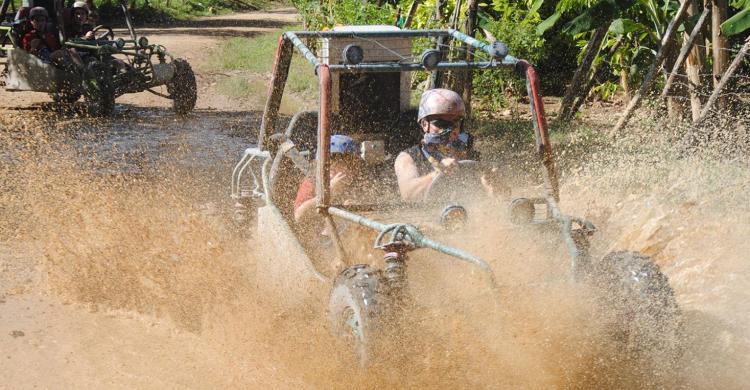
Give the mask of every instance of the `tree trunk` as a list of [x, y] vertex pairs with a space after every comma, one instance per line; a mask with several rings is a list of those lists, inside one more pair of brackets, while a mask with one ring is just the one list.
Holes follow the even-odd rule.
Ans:
[[404, 29], [408, 29], [410, 28], [420, 2], [420, 0], [413, 0], [408, 12], [407, 17], [404, 24]]
[[714, 104], [719, 100], [719, 97], [722, 90], [740, 67], [745, 57], [750, 49], [750, 37], [748, 37], [740, 51], [726, 71], [722, 76], [718, 84], [715, 88], [702, 110], [696, 124], [705, 120], [708, 116], [709, 112]]
[[[700, 47], [693, 46], [686, 60], [685, 67], [688, 80], [688, 90], [690, 98], [691, 111], [691, 115], [693, 122], [698, 119], [702, 107], [702, 103], [700, 98], [701, 82], [701, 75], [705, 61], [705, 57]], [[698, 14], [698, 3], [694, 0], [690, 0], [691, 4], [688, 9], [688, 15], [694, 15]], [[698, 42], [705, 41], [700, 27], [695, 38]], [[689, 36], [686, 31], [684, 36], [685, 44], [692, 44], [692, 42], [688, 42]]]
[[[673, 93], [667, 96], [666, 101], [668, 116], [668, 121], [672, 123], [678, 123], [683, 119], [687, 106], [685, 100], [687, 96], [687, 89], [684, 87], [687, 81], [686, 77], [682, 75], [677, 75], [677, 79], [679, 82], [673, 89]], [[663, 69], [665, 81], [669, 78], [669, 71], [673, 69], [679, 54], [677, 50], [670, 50], [664, 61]], [[671, 47], [676, 47], [679, 39], [677, 35], [675, 34], [672, 39]], [[686, 2], [690, 0], [682, 0]]]
[[561, 103], [558, 119], [565, 121], [570, 120], [573, 114], [572, 109], [574, 102], [574, 98], [580, 94], [580, 90], [585, 88], [592, 65], [600, 49], [602, 42], [606, 36], [610, 25], [606, 24], [596, 29], [585, 50], [582, 60], [577, 69], [565, 93]]
[[582, 89], [576, 98], [571, 113], [571, 117], [577, 113], [582, 105], [584, 104], [591, 90], [597, 81], [606, 78], [606, 76], [610, 71], [611, 66], [610, 62], [614, 53], [617, 51], [624, 41], [623, 36], [620, 36], [617, 41], [609, 50], [607, 58], [607, 61], [601, 61], [598, 67], [592, 71], [593, 75], [589, 80], [584, 89]]
[[621, 57], [620, 64], [623, 68], [620, 72], [620, 82], [624, 92], [624, 104], [628, 105], [632, 97], [632, 91], [630, 86], [629, 73], [629, 69], [625, 66], [624, 61]]
[[626, 125], [634, 111], [640, 104], [642, 100], [653, 84], [657, 71], [664, 61], [665, 57], [670, 51], [675, 33], [677, 28], [684, 18], [687, 10], [687, 3], [683, 3], [668, 26], [661, 41], [661, 45], [639, 89], [629, 103], [626, 108], [621, 117], [616, 124], [611, 133], [617, 133]]
[[[726, 49], [728, 48], [727, 39], [721, 34], [720, 27], [727, 17], [727, 0], [714, 0], [712, 8], [712, 36], [713, 72], [713, 82], [714, 88], [718, 87], [722, 75], [727, 68], [728, 60], [728, 53]], [[720, 108], [724, 105], [722, 99], [716, 102], [717, 107]]]
[[[701, 75], [705, 59], [704, 52], [701, 47], [694, 45], [695, 41], [702, 42], [705, 40], [702, 33], [703, 26], [711, 9], [710, 0], [709, 0], [701, 13], [700, 17], [693, 28], [690, 34], [684, 36], [684, 41], [682, 50], [668, 77], [661, 95], [662, 98], [666, 98], [670, 92], [674, 80], [678, 79], [679, 70], [684, 63], [687, 77], [687, 88], [690, 96], [691, 114], [694, 123], [700, 115], [702, 102], [700, 98], [701, 86]], [[683, 0], [690, 1], [688, 10], [688, 14], [696, 15], [698, 8], [694, 0]]]
[[[464, 130], [468, 131], [471, 126], [471, 106], [473, 83], [473, 71], [469, 69], [462, 73], [463, 83], [463, 92], [462, 96], [466, 107], [466, 113], [465, 117], [467, 120], [464, 125]], [[466, 34], [472, 37], [476, 36], [476, 22], [479, 0], [468, 0], [467, 7], [467, 13], [464, 28]], [[466, 43], [463, 47], [465, 51], [465, 60], [468, 62], [472, 62], [474, 58], [474, 53], [472, 47]]]

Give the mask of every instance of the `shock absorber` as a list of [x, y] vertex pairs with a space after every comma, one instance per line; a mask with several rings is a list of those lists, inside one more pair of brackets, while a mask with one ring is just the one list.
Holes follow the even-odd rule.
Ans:
[[404, 293], [407, 286], [405, 252], [396, 248], [388, 248], [384, 256], [385, 268], [384, 272], [385, 280], [388, 286], [389, 293], [396, 303], [402, 303], [404, 298]]

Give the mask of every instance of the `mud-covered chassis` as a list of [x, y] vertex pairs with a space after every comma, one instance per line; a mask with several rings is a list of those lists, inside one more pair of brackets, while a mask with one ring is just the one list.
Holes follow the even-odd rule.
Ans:
[[[556, 227], [570, 255], [570, 282], [591, 282], [601, 293], [601, 303], [618, 312], [614, 332], [624, 339], [623, 345], [632, 350], [662, 350], [672, 357], [676, 351], [675, 338], [679, 325], [677, 304], [667, 280], [649, 258], [634, 252], [613, 252], [594, 262], [590, 256], [588, 238], [596, 230], [590, 222], [564, 214], [559, 207], [559, 186], [536, 72], [529, 63], [506, 54], [502, 47], [480, 41], [455, 30], [402, 31], [371, 31], [287, 32], [279, 38], [273, 74], [256, 147], [247, 149], [234, 170], [232, 180], [232, 196], [243, 207], [253, 209], [257, 204], [257, 249], [261, 252], [257, 264], [258, 282], [277, 292], [280, 299], [292, 305], [299, 304], [314, 295], [315, 287], [332, 281], [317, 269], [306, 253], [287, 217], [278, 209], [285, 207], [279, 184], [288, 174], [281, 167], [290, 161], [304, 173], [310, 169], [295, 137], [295, 129], [308, 113], [302, 112], [294, 116], [284, 134], [274, 134], [278, 119], [278, 112], [294, 48], [314, 66], [319, 79], [320, 94], [316, 140], [306, 142], [315, 144], [316, 166], [315, 170], [317, 209], [333, 234], [337, 256], [344, 257], [346, 252], [339, 237], [335, 234], [337, 221], [359, 225], [377, 232], [375, 247], [384, 250], [385, 269], [381, 271], [362, 264], [349, 267], [335, 278], [329, 301], [331, 325], [335, 333], [352, 341], [355, 353], [363, 366], [372, 357], [382, 331], [382, 322], [393, 315], [404, 296], [407, 254], [416, 249], [427, 248], [473, 265], [486, 274], [488, 282], [498, 298], [503, 295], [487, 262], [461, 249], [450, 247], [427, 237], [411, 223], [383, 223], [357, 213], [357, 207], [331, 205], [329, 174], [331, 122], [332, 74], [428, 71], [435, 75], [448, 70], [466, 70], [485, 71], [509, 67], [526, 80], [538, 156], [544, 180], [545, 197], [539, 198], [517, 198], [510, 203], [510, 214], [515, 221], [544, 228]], [[420, 38], [438, 38], [438, 42], [454, 39], [484, 53], [489, 59], [482, 61], [432, 61], [426, 51], [418, 62], [326, 64], [310, 51], [302, 39], [355, 39], [370, 40], [393, 37]], [[644, 333], [649, 326], [658, 331]]]
[[[163, 46], [150, 43], [146, 37], [137, 37], [125, 2], [120, 2], [129, 33], [129, 39], [115, 38], [112, 28], [102, 25], [94, 27], [95, 40], [73, 38], [62, 41], [64, 48], [76, 50], [84, 61], [83, 68], [70, 66], [64, 69], [46, 63], [22, 49], [18, 30], [20, 21], [10, 21], [5, 19], [11, 0], [3, 0], [0, 14], [5, 18], [0, 28], [0, 50], [5, 58], [4, 84], [6, 89], [12, 91], [33, 91], [50, 93], [56, 103], [71, 104], [83, 96], [90, 116], [106, 116], [112, 113], [116, 97], [124, 94], [147, 91], [162, 97], [173, 100], [173, 108], [177, 114], [186, 114], [194, 108], [197, 97], [196, 78], [187, 60], [173, 58]], [[53, 5], [58, 28], [62, 37], [67, 36], [63, 18], [64, 0], [55, 0]], [[168, 95], [152, 89], [159, 86], [167, 86]]]

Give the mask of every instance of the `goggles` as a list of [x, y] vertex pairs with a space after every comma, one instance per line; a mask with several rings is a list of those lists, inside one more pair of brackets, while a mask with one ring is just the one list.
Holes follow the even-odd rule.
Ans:
[[436, 127], [440, 129], [455, 128], [459, 121], [454, 121], [442, 119], [432, 119], [427, 122], [432, 126]]

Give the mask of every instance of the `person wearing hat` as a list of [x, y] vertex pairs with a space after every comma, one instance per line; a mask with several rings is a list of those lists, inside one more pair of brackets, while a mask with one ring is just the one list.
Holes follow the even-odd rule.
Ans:
[[[451, 90], [438, 88], [426, 91], [421, 97], [417, 120], [423, 131], [423, 139], [419, 144], [403, 151], [396, 158], [394, 167], [402, 200], [410, 201], [421, 201], [436, 178], [441, 175], [449, 175], [456, 171], [460, 160], [478, 160], [478, 154], [473, 148], [473, 139], [471, 135], [462, 131], [462, 122], [466, 112], [464, 101], [459, 94]], [[482, 172], [481, 185], [486, 193], [492, 197], [507, 190], [506, 186], [501, 182], [497, 167], [489, 167]]]
[[88, 5], [83, 1], [77, 1], [73, 4], [72, 11], [72, 23], [67, 32], [69, 37], [90, 40], [94, 40], [93, 26], [89, 22], [89, 17], [90, 11]]
[[22, 45], [23, 49], [40, 58], [44, 63], [51, 63], [51, 56], [53, 52], [60, 49], [60, 45], [55, 35], [47, 31], [47, 26], [49, 18], [47, 10], [42, 7], [34, 7], [29, 12], [29, 18], [31, 26], [31, 30], [22, 37]]

